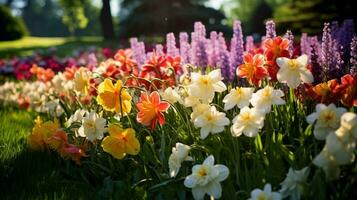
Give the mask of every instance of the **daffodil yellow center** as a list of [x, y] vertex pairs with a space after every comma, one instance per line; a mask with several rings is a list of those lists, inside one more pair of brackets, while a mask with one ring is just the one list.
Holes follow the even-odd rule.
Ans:
[[262, 96], [266, 98], [270, 97], [271, 95], [271, 90], [267, 89], [266, 88], [263, 92], [263, 95]]
[[143, 109], [145, 110], [146, 116], [145, 116], [146, 118], [151, 120], [152, 119], [153, 119], [157, 112], [157, 108], [150, 102], [143, 102]]
[[201, 167], [198, 172], [197, 174], [199, 175], [197, 176], [204, 177], [208, 175], [208, 171], [206, 167]]
[[328, 111], [323, 115], [325, 116], [323, 116], [325, 121], [330, 121], [334, 119], [334, 113], [330, 111]]
[[205, 76], [202, 76], [200, 82], [204, 85], [208, 85], [209, 81], [209, 77]]
[[241, 96], [242, 92], [241, 88], [237, 88], [235, 92], [236, 96]]
[[88, 128], [93, 128], [94, 126], [94, 122], [90, 121], [88, 121], [87, 120], [86, 125]]
[[242, 115], [242, 120], [246, 122], [250, 121], [252, 117], [251, 117], [250, 113], [246, 113]]
[[291, 70], [296, 70], [298, 68], [298, 64], [296, 60], [294, 59], [288, 61], [288, 65]]
[[266, 200], [267, 198], [265, 194], [264, 193], [260, 193], [257, 198], [257, 200]]

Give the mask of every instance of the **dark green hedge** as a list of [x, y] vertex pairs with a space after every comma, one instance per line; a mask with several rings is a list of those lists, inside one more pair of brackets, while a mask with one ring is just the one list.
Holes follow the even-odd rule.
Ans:
[[27, 30], [22, 20], [19, 18], [13, 16], [8, 8], [4, 6], [0, 6], [0, 41], [13, 40], [19, 39], [26, 35], [27, 34]]

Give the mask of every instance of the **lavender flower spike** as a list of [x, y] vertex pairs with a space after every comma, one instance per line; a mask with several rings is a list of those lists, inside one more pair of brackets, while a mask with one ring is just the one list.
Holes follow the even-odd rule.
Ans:
[[245, 50], [245, 51], [249, 51], [255, 48], [254, 41], [254, 40], [253, 36], [250, 35], [246, 37]]
[[203, 68], [203, 72], [204, 71], [208, 63], [208, 61], [206, 49], [206, 30], [204, 25], [200, 22], [195, 22], [194, 27], [194, 31], [192, 34], [192, 55], [191, 60], [192, 64], [196, 65]]
[[219, 58], [217, 62], [217, 66], [221, 68], [221, 72], [224, 78], [227, 82], [232, 82], [235, 76], [235, 72], [234, 71], [232, 72], [231, 70], [229, 58], [229, 52], [228, 52], [225, 40], [221, 32], [218, 37], [219, 47]]
[[301, 54], [305, 54], [309, 56], [310, 57], [311, 52], [310, 41], [309, 43], [309, 38], [306, 33], [302, 33], [300, 41], [300, 46]]
[[208, 44], [207, 45], [208, 60], [208, 64], [213, 67], [216, 67], [219, 59], [220, 46], [219, 45], [218, 36], [217, 32], [213, 31], [210, 34], [210, 40]]
[[290, 56], [293, 56], [294, 50], [294, 36], [290, 30], [287, 30], [286, 35], [285, 33], [284, 38], [288, 39], [289, 43], [289, 47], [288, 48]]
[[341, 76], [342, 72], [342, 67], [343, 61], [341, 58], [341, 50], [338, 46], [338, 44], [336, 40], [332, 38], [330, 26], [330, 24], [326, 22], [323, 31], [322, 41], [321, 60], [321, 65], [323, 68], [324, 72], [326, 76], [326, 80], [329, 80], [334, 78], [338, 78]]
[[145, 63], [146, 59], [146, 55], [144, 42], [138, 42], [138, 39], [136, 38], [130, 38], [130, 46], [133, 52], [133, 57], [137, 62], [139, 66], [143, 65]]
[[185, 32], [181, 32], [179, 35], [180, 49], [180, 53], [182, 64], [185, 64], [189, 62], [190, 56], [190, 45], [188, 39], [188, 34]]
[[[233, 76], [236, 68], [243, 63], [243, 56], [244, 52], [243, 43], [243, 36], [242, 32], [241, 23], [240, 21], [235, 21], [233, 25], [233, 36], [231, 40], [230, 55], [230, 69], [229, 71], [233, 73]], [[230, 78], [232, 78], [231, 75]]]
[[357, 37], [353, 37], [351, 44], [351, 45], [350, 49], [351, 47], [350, 56], [351, 54], [350, 63], [350, 72], [353, 76], [353, 74], [357, 73]]
[[174, 57], [179, 55], [179, 51], [176, 46], [176, 44], [175, 37], [173, 33], [168, 33], [166, 36], [166, 41], [167, 55]]
[[275, 38], [276, 36], [276, 30], [274, 21], [270, 20], [269, 19], [266, 23], [266, 38]]

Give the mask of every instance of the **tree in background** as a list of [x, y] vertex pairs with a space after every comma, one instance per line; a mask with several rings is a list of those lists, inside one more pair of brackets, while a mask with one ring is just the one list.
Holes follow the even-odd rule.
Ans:
[[13, 16], [12, 16], [10, 11], [7, 7], [3, 6], [0, 6], [0, 41], [11, 40], [19, 39], [20, 38], [27, 34], [27, 31], [25, 26], [22, 20]]
[[214, 9], [203, 6], [203, 3], [207, 0], [123, 0], [121, 4], [121, 9], [119, 17], [120, 21], [120, 37], [143, 36], [141, 35], [150, 36], [155, 36], [159, 35], [161, 36], [169, 32], [177, 33], [181, 31], [191, 31], [193, 28], [193, 23], [196, 21], [200, 21], [207, 25], [207, 31], [216, 30], [228, 33], [231, 31], [228, 27], [221, 24], [221, 21], [226, 18], [223, 13]]
[[110, 2], [110, 0], [102, 0], [102, 8], [100, 14], [100, 18], [102, 33], [104, 39], [113, 39], [115, 35], [114, 31], [113, 20], [111, 13]]
[[59, 2], [60, 4], [63, 8], [63, 15], [62, 19], [64, 24], [67, 26], [69, 31], [72, 36], [74, 35], [76, 30], [78, 29], [82, 29], [86, 27], [88, 23], [88, 20], [84, 12], [84, 5], [89, 2], [86, 1], [88, 0], [60, 0]]
[[324, 22], [336, 21], [341, 21], [345, 19], [351, 18], [356, 21], [356, 12], [353, 6], [352, 0], [296, 0], [285, 4], [277, 8], [274, 13], [274, 18], [277, 24], [280, 31], [283, 31], [287, 29], [300, 33], [300, 32], [304, 32], [313, 34], [320, 33], [323, 27]]
[[288, 29], [296, 33], [306, 32], [312, 34], [320, 33], [323, 27], [324, 22], [327, 22], [336, 20], [341, 22], [345, 19], [351, 18], [357, 20], [355, 9], [353, 6], [353, 0], [226, 0], [227, 4], [223, 5], [223, 9], [228, 15], [230, 19], [228, 21], [229, 25], [233, 19], [237, 19], [241, 20], [245, 34], [250, 34], [257, 33], [264, 36], [265, 27], [264, 24], [267, 19], [273, 19], [277, 23], [278, 33], [283, 34]]

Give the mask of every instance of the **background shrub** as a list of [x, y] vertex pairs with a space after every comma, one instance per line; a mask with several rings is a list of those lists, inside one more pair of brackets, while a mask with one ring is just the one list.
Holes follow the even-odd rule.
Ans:
[[19, 18], [12, 16], [12, 15], [9, 9], [3, 6], [0, 6], [0, 41], [13, 40], [19, 39], [26, 35], [27, 34], [27, 30], [22, 20]]

